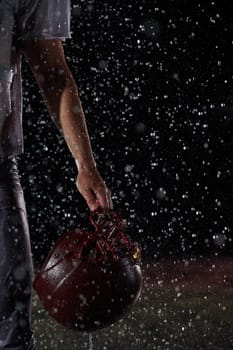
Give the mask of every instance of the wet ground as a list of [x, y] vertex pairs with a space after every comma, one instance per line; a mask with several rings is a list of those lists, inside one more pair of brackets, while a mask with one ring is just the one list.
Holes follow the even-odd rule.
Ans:
[[35, 294], [33, 298], [33, 321], [38, 350], [70, 350], [77, 349], [82, 350], [86, 349], [93, 350], [153, 350], [190, 350], [194, 349], [225, 350], [233, 350], [233, 258], [214, 258], [195, 258], [165, 261], [150, 261], [142, 263], [142, 268], [144, 276], [144, 285], [141, 297], [130, 313], [121, 320], [108, 328], [92, 333], [92, 339], [85, 333], [79, 333], [65, 329], [50, 318], [41, 305]]

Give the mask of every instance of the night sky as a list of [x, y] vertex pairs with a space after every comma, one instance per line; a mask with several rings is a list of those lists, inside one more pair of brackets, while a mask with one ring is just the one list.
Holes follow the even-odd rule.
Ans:
[[[209, 254], [223, 255], [232, 254], [232, 160], [233, 138], [233, 86], [232, 82], [233, 64], [233, 27], [232, 14], [233, 6], [230, 1], [191, 1], [186, 0], [134, 1], [73, 1], [72, 16], [72, 38], [64, 42], [66, 57], [77, 83], [86, 118], [94, 152], [99, 169], [111, 190], [115, 207], [128, 221], [127, 232], [132, 240], [136, 240], [142, 245], [144, 258]], [[75, 185], [77, 170], [73, 159], [64, 140], [50, 118], [29, 68], [25, 63], [23, 67], [24, 79], [24, 131], [25, 153], [19, 157], [19, 165], [26, 202], [35, 264], [40, 264], [60, 234], [73, 227], [88, 227], [89, 211]]]

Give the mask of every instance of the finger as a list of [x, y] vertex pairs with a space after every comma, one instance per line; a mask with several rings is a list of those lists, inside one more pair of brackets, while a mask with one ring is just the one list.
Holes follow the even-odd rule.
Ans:
[[108, 201], [108, 205], [109, 209], [111, 209], [112, 211], [113, 207], [113, 204], [111, 194], [111, 192], [108, 188], [107, 193]]
[[99, 202], [100, 207], [104, 209], [109, 209], [109, 199], [106, 187], [104, 187], [100, 188], [97, 192], [96, 190], [96, 196]]
[[96, 197], [94, 193], [90, 190], [86, 190], [85, 192], [84, 190], [82, 194], [84, 198], [85, 199], [90, 210], [93, 211], [97, 209], [99, 205], [98, 204], [98, 200], [97, 202]]

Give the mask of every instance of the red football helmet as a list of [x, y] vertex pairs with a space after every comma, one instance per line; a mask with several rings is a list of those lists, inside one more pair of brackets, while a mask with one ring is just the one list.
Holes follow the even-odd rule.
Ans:
[[124, 224], [119, 215], [113, 211], [103, 211], [99, 210], [91, 213], [90, 219], [95, 228], [94, 232], [76, 229], [63, 234], [52, 249], [35, 279], [33, 285], [43, 305], [54, 319], [66, 327], [80, 331], [90, 331], [105, 327], [117, 320], [136, 302], [140, 295], [142, 287], [142, 276], [139, 264], [140, 256], [140, 246], [136, 243], [131, 243], [124, 232]]

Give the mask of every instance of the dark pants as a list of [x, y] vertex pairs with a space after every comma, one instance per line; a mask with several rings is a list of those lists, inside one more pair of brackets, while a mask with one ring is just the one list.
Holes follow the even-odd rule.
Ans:
[[34, 339], [31, 327], [31, 298], [32, 290], [33, 268], [28, 224], [23, 191], [19, 180], [16, 157], [7, 160], [0, 164], [0, 350], [6, 349], [11, 350], [34, 350]]

